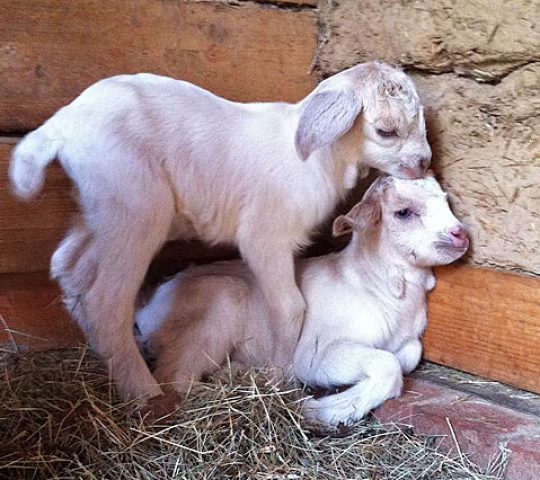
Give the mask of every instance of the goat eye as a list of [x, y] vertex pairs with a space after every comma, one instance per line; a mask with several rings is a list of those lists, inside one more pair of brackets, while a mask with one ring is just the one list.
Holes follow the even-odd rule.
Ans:
[[401, 219], [405, 219], [410, 217], [413, 213], [410, 209], [406, 208], [395, 212], [395, 216]]
[[380, 129], [376, 129], [377, 134], [382, 137], [384, 138], [388, 138], [397, 137], [397, 132], [396, 130], [388, 131]]

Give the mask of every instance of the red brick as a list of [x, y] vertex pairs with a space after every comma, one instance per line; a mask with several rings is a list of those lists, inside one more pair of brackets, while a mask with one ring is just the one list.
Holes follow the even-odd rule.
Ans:
[[[511, 440], [515, 454], [511, 454], [510, 467], [518, 476], [518, 472], [528, 473], [527, 463], [539, 464], [540, 450], [536, 437], [529, 443], [523, 443], [517, 438], [522, 438], [522, 432], [526, 430], [540, 434], [540, 419], [534, 416], [521, 413], [481, 399], [473, 395], [460, 392], [422, 380], [408, 378], [403, 394], [400, 398], [387, 402], [373, 413], [383, 422], [405, 423], [412, 426], [416, 432], [432, 435], [441, 435], [441, 446], [447, 450], [457, 450], [456, 441], [462, 453], [469, 454], [471, 459], [483, 467], [497, 455], [504, 446]], [[509, 480], [525, 478], [540, 479], [540, 474], [531, 477], [507, 476]]]
[[540, 479], [540, 432], [537, 434], [533, 434], [529, 436], [522, 435], [514, 438], [508, 442], [507, 447], [510, 452], [509, 462], [507, 468], [505, 479], [510, 480], [536, 480]]
[[374, 412], [381, 422], [391, 422], [408, 424], [413, 416], [418, 405], [432, 402], [434, 400], [440, 402], [450, 403], [453, 399], [457, 398], [451, 390], [423, 381], [414, 379], [406, 378], [402, 395], [399, 398], [390, 400], [386, 402]]

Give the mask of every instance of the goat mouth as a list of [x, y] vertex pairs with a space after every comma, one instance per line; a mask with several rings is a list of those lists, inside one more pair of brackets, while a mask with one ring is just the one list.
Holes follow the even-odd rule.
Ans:
[[433, 245], [439, 250], [458, 252], [464, 253], [468, 249], [469, 245], [469, 241], [466, 241], [463, 245], [459, 246], [454, 245], [451, 241], [438, 241]]
[[404, 174], [406, 178], [414, 179], [418, 179], [423, 177], [424, 173], [424, 171], [411, 167], [401, 164], [399, 167], [400, 172]]

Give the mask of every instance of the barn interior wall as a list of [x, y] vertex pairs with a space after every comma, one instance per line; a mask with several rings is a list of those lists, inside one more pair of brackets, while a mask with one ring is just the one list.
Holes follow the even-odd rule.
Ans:
[[[239, 1], [93, 0], [75, 3], [70, 0], [22, 0], [0, 4], [0, 247], [0, 345], [46, 349], [83, 340], [60, 303], [58, 288], [46, 278], [50, 256], [72, 221], [77, 208], [71, 193], [71, 183], [57, 164], [48, 169], [46, 185], [38, 199], [26, 205], [14, 199], [6, 178], [11, 149], [19, 136], [33, 129], [90, 84], [109, 75], [147, 71], [187, 79], [226, 97], [241, 101], [299, 100], [311, 90], [317, 80], [360, 62], [377, 58], [404, 66], [414, 77], [426, 107], [429, 135], [434, 151], [434, 169], [449, 192], [456, 212], [471, 225], [474, 245], [468, 263], [489, 267], [489, 271], [462, 266], [437, 272], [439, 287], [430, 300], [430, 324], [424, 340], [427, 358], [536, 390], [540, 359], [537, 353], [540, 300], [533, 279], [496, 272], [494, 268], [540, 275], [540, 150], [540, 31], [540, 3], [522, 0], [464, 1], [321, 0]], [[199, 243], [175, 243], [169, 244], [152, 265], [150, 277], [153, 282], [191, 263], [235, 254], [229, 248], [209, 250]], [[340, 245], [330, 238], [328, 225], [310, 253], [320, 253]], [[360, 198], [365, 182], [348, 199], [349, 206]], [[465, 312], [458, 305], [464, 298], [476, 298]], [[503, 331], [507, 342], [493, 341], [491, 334]], [[528, 331], [518, 345], [511, 332]]]
[[425, 105], [429, 139], [433, 147], [433, 168], [449, 193], [456, 213], [470, 225], [474, 244], [467, 260], [470, 264], [540, 275], [540, 101], [540, 3], [527, 0], [424, 0], [406, 1], [384, 0], [343, 0], [339, 2], [321, 2], [320, 29], [317, 67], [321, 78], [360, 62], [380, 59], [403, 66], [413, 77]]

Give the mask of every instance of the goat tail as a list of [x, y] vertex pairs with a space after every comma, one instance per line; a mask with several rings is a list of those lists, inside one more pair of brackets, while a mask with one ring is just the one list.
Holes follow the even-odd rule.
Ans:
[[15, 194], [22, 199], [26, 200], [30, 200], [42, 189], [45, 178], [45, 169], [57, 156], [61, 147], [60, 141], [49, 137], [47, 134], [46, 124], [38, 129], [30, 133], [17, 144], [12, 153], [11, 163], [9, 169], [9, 176], [12, 188]]

